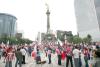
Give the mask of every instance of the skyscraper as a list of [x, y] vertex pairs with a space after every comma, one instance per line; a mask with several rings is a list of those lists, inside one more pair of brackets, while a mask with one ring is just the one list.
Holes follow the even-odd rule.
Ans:
[[17, 28], [16, 30], [16, 22], [17, 18], [16, 17], [9, 14], [4, 13], [0, 13], [0, 36], [4, 35], [11, 36], [9, 37], [14, 36], [15, 36], [16, 32]]
[[89, 33], [92, 37], [93, 41], [100, 41], [100, 0], [75, 0], [74, 3], [75, 9], [76, 19], [77, 25], [79, 36], [83, 38], [84, 37], [86, 37]]
[[100, 29], [100, 0], [94, 0], [94, 2], [96, 13], [99, 26]]

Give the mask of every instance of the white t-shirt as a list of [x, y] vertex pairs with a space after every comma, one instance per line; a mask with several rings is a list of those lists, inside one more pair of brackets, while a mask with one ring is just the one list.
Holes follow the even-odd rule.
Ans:
[[92, 47], [94, 51], [96, 48], [97, 47], [93, 45]]
[[22, 54], [23, 55], [27, 54], [26, 53], [25, 49], [22, 49], [20, 50]]
[[74, 58], [79, 58], [80, 51], [78, 49], [74, 49], [73, 52]]

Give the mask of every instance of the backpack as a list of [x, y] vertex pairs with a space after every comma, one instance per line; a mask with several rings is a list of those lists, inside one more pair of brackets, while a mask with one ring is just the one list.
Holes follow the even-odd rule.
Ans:
[[71, 48], [68, 48], [67, 51], [67, 56], [72, 56], [72, 52]]
[[70, 52], [66, 55], [68, 56], [72, 56], [72, 53]]

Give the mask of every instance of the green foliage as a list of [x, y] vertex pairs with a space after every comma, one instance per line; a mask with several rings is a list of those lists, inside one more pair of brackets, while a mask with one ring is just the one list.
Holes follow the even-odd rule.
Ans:
[[90, 36], [88, 33], [87, 37], [83, 38], [83, 42], [88, 43], [89, 44], [92, 40], [91, 34]]
[[26, 43], [27, 44], [33, 43], [32, 42], [32, 41], [28, 39], [22, 38], [9, 37], [3, 37], [5, 36], [1, 37], [0, 38], [0, 43], [4, 42], [2, 43], [7, 44], [9, 41], [9, 45], [15, 45], [13, 44], [20, 45], [22, 44], [22, 45]]
[[73, 36], [69, 36], [71, 37], [67, 37], [68, 42], [72, 43], [73, 41]]
[[2, 43], [6, 44], [8, 40], [8, 37], [2, 37], [0, 39], [1, 43], [4, 42]]
[[12, 45], [17, 43], [16, 38], [12, 37], [8, 37], [9, 44]]
[[84, 42], [84, 43], [88, 43], [89, 44], [92, 40], [91, 34], [90, 36], [88, 33], [87, 37], [81, 38], [80, 37], [76, 35], [72, 37], [71, 38], [69, 41], [69, 42], [73, 42], [74, 44], [78, 44]]
[[32, 41], [28, 39], [23, 38], [19, 38], [18, 40], [17, 38], [17, 44], [21, 45], [22, 43], [22, 45], [27, 44], [33, 43], [32, 42]]
[[88, 38], [86, 36], [84, 39], [83, 37], [83, 42], [86, 43], [88, 43]]
[[82, 42], [82, 38], [81, 38], [77, 36], [73, 36], [73, 40], [71, 41], [75, 44], [78, 44]]

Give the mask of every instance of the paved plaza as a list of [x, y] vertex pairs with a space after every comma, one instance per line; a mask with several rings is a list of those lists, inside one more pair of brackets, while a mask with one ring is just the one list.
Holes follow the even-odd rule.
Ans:
[[[41, 56], [42, 57], [41, 60], [46, 60], [46, 63], [45, 64], [36, 64], [35, 60], [32, 57], [30, 57], [28, 55], [26, 55], [26, 64], [23, 64], [22, 67], [66, 67], [65, 65], [66, 65], [66, 60], [62, 60], [62, 65], [60, 66], [57, 63], [58, 63], [57, 56], [56, 54], [52, 54], [52, 63], [51, 64], [48, 64], [48, 58], [47, 57], [46, 58], [44, 54], [41, 54]], [[5, 67], [5, 63], [3, 62], [3, 58], [0, 60], [0, 67]], [[15, 67], [16, 58], [13, 60], [13, 62], [12, 62], [12, 67]], [[69, 63], [69, 67], [71, 67], [70, 63]], [[82, 66], [82, 67], [85, 67], [85, 66]], [[16, 66], [19, 67], [19, 66]], [[75, 66], [72, 66], [75, 67]], [[73, 63], [74, 63], [74, 62]], [[74, 65], [74, 64], [73, 64]]]
[[[65, 60], [62, 60], [62, 65], [60, 66], [57, 64], [58, 63], [57, 56], [56, 54], [52, 54], [52, 57], [51, 58], [52, 58], [52, 63], [51, 64], [48, 64], [48, 57], [45, 57], [45, 55], [43, 53], [41, 54], [41, 60], [46, 60], [46, 63], [45, 64], [36, 64], [35, 60], [34, 60], [34, 58], [30, 57], [28, 55], [26, 55], [26, 64], [23, 64], [22, 67], [66, 67], [66, 59]], [[0, 60], [0, 67], [5, 67], [5, 63], [3, 62], [3, 58]], [[13, 62], [12, 62], [12, 67], [15, 67], [16, 58], [13, 60]], [[70, 63], [69, 63], [69, 67], [71, 67]], [[82, 67], [85, 67], [85, 66], [82, 66]], [[75, 62], [73, 61], [73, 63]], [[17, 67], [19, 67], [18, 65]], [[75, 66], [72, 66], [75, 67]], [[93, 62], [91, 61], [91, 62]], [[74, 65], [74, 64], [73, 64]]]
[[[23, 64], [22, 67], [65, 67], [65, 61], [62, 61], [62, 65], [60, 66], [56, 63], [58, 62], [57, 59], [57, 55], [53, 54], [52, 55], [52, 63], [50, 64], [48, 64], [48, 58], [45, 59], [46, 61], [46, 63], [44, 64], [36, 64], [34, 59], [32, 57], [28, 57], [26, 54], [26, 64]], [[5, 67], [5, 63], [3, 61], [3, 57], [0, 61], [0, 67]], [[16, 67], [15, 66], [16, 59], [14, 59], [12, 63], [12, 67]], [[42, 60], [44, 60], [44, 55], [43, 57], [42, 55]], [[18, 67], [19, 67], [19, 66], [18, 65]]]

